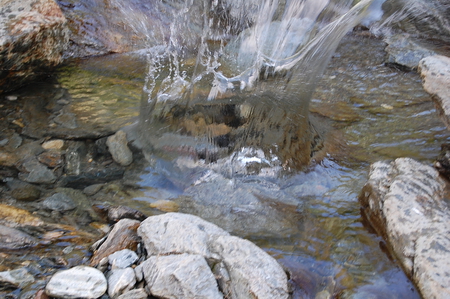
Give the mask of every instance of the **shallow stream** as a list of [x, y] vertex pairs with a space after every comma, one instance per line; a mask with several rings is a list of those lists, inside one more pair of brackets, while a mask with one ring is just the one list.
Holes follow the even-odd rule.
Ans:
[[[419, 298], [418, 293], [387, 250], [384, 241], [363, 224], [359, 208], [358, 195], [367, 179], [370, 164], [378, 160], [410, 157], [431, 164], [439, 152], [441, 144], [450, 139], [450, 134], [438, 117], [431, 98], [422, 88], [420, 76], [414, 72], [404, 72], [384, 64], [385, 55], [383, 42], [363, 32], [354, 32], [346, 37], [331, 61], [311, 101], [310, 110], [314, 119], [326, 129], [324, 147], [315, 155], [312, 165], [305, 171], [296, 171], [275, 175], [254, 175], [250, 174], [224, 175], [224, 171], [197, 161], [181, 160], [169, 161], [154, 155], [148, 160], [140, 159], [128, 169], [122, 181], [117, 184], [124, 188], [116, 191], [117, 196], [109, 199], [111, 203], [137, 208], [148, 215], [157, 214], [166, 209], [196, 214], [256, 243], [281, 262], [288, 269], [295, 284], [294, 298], [325, 298], [330, 294], [337, 298]], [[105, 121], [118, 122], [122, 125], [132, 124], [137, 119], [141, 92], [146, 70], [145, 59], [136, 55], [112, 55], [75, 61], [58, 72], [58, 82], [80, 106], [97, 111], [97, 116]], [[256, 208], [251, 198], [256, 198], [264, 204], [262, 209]], [[69, 244], [60, 244], [56, 252]], [[210, 173], [222, 175], [210, 178]], [[216, 205], [211, 205], [207, 198], [213, 201]], [[162, 206], [160, 200], [166, 200]]]

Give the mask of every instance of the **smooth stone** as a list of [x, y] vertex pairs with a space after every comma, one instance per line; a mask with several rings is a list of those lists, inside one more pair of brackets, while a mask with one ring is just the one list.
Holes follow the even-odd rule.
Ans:
[[31, 159], [27, 159], [20, 167], [26, 172], [19, 173], [19, 179], [30, 183], [43, 184], [51, 184], [55, 182], [57, 178], [51, 170], [42, 164], [34, 157]]
[[141, 223], [137, 231], [143, 242], [149, 256], [162, 254], [179, 253], [187, 253], [200, 255], [206, 258], [220, 259], [219, 255], [210, 251], [208, 245], [219, 236], [223, 235], [227, 236], [230, 234], [219, 227], [196, 216], [179, 213], [166, 213], [166, 214], [149, 217]]
[[123, 219], [116, 223], [106, 239], [98, 248], [94, 253], [90, 264], [94, 266], [98, 265], [103, 258], [106, 258], [110, 255], [120, 250], [127, 249], [134, 251], [136, 250], [139, 243], [140, 239], [136, 232], [140, 224], [140, 222], [136, 220], [127, 219]]
[[137, 255], [134, 251], [128, 249], [125, 249], [118, 251], [108, 256], [108, 260], [110, 265], [111, 265], [112, 269], [119, 268], [125, 268], [129, 267], [133, 264], [138, 260], [138, 256]]
[[143, 288], [137, 288], [139, 289], [135, 289], [125, 292], [121, 295], [116, 298], [118, 299], [147, 299], [149, 295]]
[[16, 207], [3, 204], [0, 204], [0, 224], [6, 225], [10, 227], [31, 226], [40, 226], [44, 224], [44, 223], [41, 219], [37, 217], [32, 215], [29, 211]]
[[119, 295], [133, 288], [136, 283], [136, 279], [134, 270], [129, 267], [122, 269], [115, 269], [111, 270], [108, 279], [108, 294], [112, 299]]
[[33, 276], [24, 268], [21, 268], [13, 270], [0, 272], [0, 285], [4, 286], [8, 285], [12, 286], [16, 288], [22, 288], [34, 282], [35, 280]]
[[445, 182], [440, 178], [437, 170], [432, 167], [409, 158], [400, 158], [393, 161], [382, 161], [372, 164], [368, 181], [365, 185], [359, 197], [362, 207], [362, 214], [371, 224], [378, 233], [385, 238], [405, 272], [414, 282], [424, 298], [450, 298], [450, 286], [449, 282], [450, 256], [450, 212], [447, 204], [444, 200]]
[[64, 141], [60, 139], [54, 139], [56, 140], [51, 140], [47, 141], [42, 144], [42, 147], [47, 150], [61, 150], [64, 146]]
[[54, 194], [49, 197], [46, 198], [42, 203], [43, 206], [48, 209], [56, 211], [64, 212], [72, 210], [74, 210], [77, 206], [73, 199], [69, 196], [63, 192], [59, 192]]
[[11, 192], [12, 197], [13, 197], [18, 200], [25, 201], [33, 201], [39, 198], [41, 194], [41, 192], [39, 188], [34, 185], [27, 183], [23, 182], [19, 182]]
[[249, 293], [256, 298], [263, 299], [289, 298], [288, 282], [287, 275], [279, 263], [272, 257], [250, 241], [233, 236], [218, 236], [211, 244], [211, 250], [216, 252], [220, 257], [226, 268], [230, 279], [229, 283], [231, 294], [231, 298], [247, 298]]
[[439, 114], [449, 130], [450, 128], [450, 57], [439, 55], [427, 57], [419, 62], [419, 69], [423, 82], [424, 89], [430, 94], [437, 105]]
[[76, 266], [76, 267], [58, 272], [52, 276], [45, 289], [46, 290], [46, 294], [52, 297], [69, 299], [82, 298], [97, 298], [103, 295], [107, 289], [107, 281], [102, 272], [94, 268], [86, 266]]
[[33, 237], [17, 229], [2, 225], [0, 225], [0, 249], [10, 250], [26, 248], [31, 247], [37, 245], [39, 241]]
[[107, 138], [106, 144], [107, 144], [109, 151], [113, 157], [114, 161], [123, 166], [129, 166], [133, 161], [133, 155], [131, 151], [128, 147], [128, 142], [127, 137], [125, 132], [120, 130], [113, 135]]
[[83, 189], [83, 191], [87, 196], [91, 196], [96, 194], [99, 190], [100, 191], [104, 184], [95, 184], [88, 186]]
[[153, 256], [147, 259], [142, 265], [144, 277], [147, 283], [147, 287], [152, 295], [164, 298], [209, 299], [218, 298], [222, 299], [223, 295], [219, 292], [216, 280], [209, 267], [206, 261], [201, 255], [182, 254], [163, 256]]

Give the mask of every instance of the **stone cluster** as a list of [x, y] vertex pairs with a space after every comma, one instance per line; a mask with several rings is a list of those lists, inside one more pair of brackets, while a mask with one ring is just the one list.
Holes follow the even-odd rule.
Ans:
[[231, 235], [215, 225], [193, 215], [177, 213], [169, 213], [150, 217], [141, 222], [130, 219], [123, 219], [116, 223], [109, 235], [95, 244], [95, 251], [91, 261], [91, 266], [79, 266], [58, 272], [52, 276], [45, 288], [47, 295], [57, 298], [97, 298], [107, 293], [110, 298], [146, 298], [150, 295], [160, 298], [265, 298], [275, 299], [289, 297], [288, 280], [283, 268], [269, 255], [251, 242]]

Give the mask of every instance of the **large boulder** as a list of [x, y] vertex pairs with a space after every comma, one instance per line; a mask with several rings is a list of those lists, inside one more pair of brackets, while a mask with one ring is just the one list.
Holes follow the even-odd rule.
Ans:
[[405, 271], [415, 283], [424, 298], [450, 298], [450, 275], [448, 271], [450, 267], [450, 212], [444, 198], [445, 183], [434, 168], [416, 161], [410, 158], [399, 158], [392, 162], [384, 161], [374, 163], [371, 167], [369, 178], [363, 189], [359, 199], [362, 206], [362, 214], [371, 224], [379, 234], [385, 238]]
[[[138, 229], [138, 233], [142, 240], [149, 256], [147, 261], [138, 267], [143, 274], [148, 283], [155, 284], [155, 274], [147, 268], [151, 267], [166, 267], [169, 263], [172, 269], [183, 269], [190, 260], [202, 264], [207, 274], [202, 273], [203, 281], [207, 281], [213, 276], [209, 267], [213, 268], [221, 292], [229, 298], [268, 298], [272, 299], [281, 298], [288, 298], [288, 284], [287, 275], [275, 259], [251, 242], [237, 237], [231, 236], [225, 231], [213, 224], [193, 215], [177, 213], [169, 213], [150, 217], [143, 221]], [[206, 287], [210, 288], [212, 283], [217, 290], [216, 282], [203, 284], [195, 288], [195, 292], [200, 295], [184, 297], [182, 298], [202, 298]], [[186, 271], [176, 270], [177, 275], [171, 279], [179, 281], [182, 276], [185, 283], [177, 284], [177, 289], [192, 278], [181, 275]], [[176, 257], [162, 260], [164, 257], [173, 255]], [[180, 290], [176, 292], [181, 294], [185, 291]], [[184, 294], [192, 294], [190, 290]], [[179, 264], [174, 262], [180, 259]], [[217, 292], [207, 291], [212, 294]], [[197, 278], [200, 274], [195, 274]]]
[[419, 70], [423, 80], [423, 86], [426, 91], [431, 94], [438, 108], [439, 114], [446, 125], [450, 130], [450, 57], [439, 55], [423, 58], [419, 64]]
[[29, 80], [40, 76], [46, 70], [59, 64], [62, 60], [62, 54], [68, 43], [68, 30], [66, 24], [66, 20], [59, 7], [53, 0], [0, 0], [0, 65], [2, 66], [0, 70], [0, 93], [12, 90], [25, 83]]

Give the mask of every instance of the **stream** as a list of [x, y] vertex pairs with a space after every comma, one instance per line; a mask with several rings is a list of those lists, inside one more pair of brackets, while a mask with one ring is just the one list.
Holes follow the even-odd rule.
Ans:
[[[326, 294], [332, 294], [334, 298], [420, 298], [415, 288], [390, 254], [384, 241], [362, 222], [358, 196], [367, 179], [370, 164], [379, 160], [409, 157], [431, 164], [439, 152], [441, 144], [450, 140], [450, 134], [439, 118], [429, 95], [424, 91], [418, 74], [385, 65], [385, 43], [364, 31], [354, 31], [346, 36], [331, 60], [310, 102], [310, 114], [325, 131], [323, 147], [314, 155], [311, 165], [305, 170], [280, 171], [266, 167], [266, 172], [244, 172], [229, 176], [218, 162], [207, 163], [182, 157], [172, 160], [156, 155], [135, 158], [135, 162], [128, 167], [122, 180], [109, 183], [103, 188], [109, 190], [110, 197], [101, 199], [106, 203], [128, 206], [139, 210], [149, 216], [168, 211], [176, 211], [195, 214], [224, 228], [233, 234], [249, 239], [268, 252], [290, 271], [294, 287], [294, 298], [325, 298]], [[75, 60], [60, 68], [56, 75], [58, 85], [70, 95], [73, 107], [78, 107], [78, 118], [90, 118], [97, 117], [96, 121], [130, 127], [138, 119], [141, 94], [146, 72], [145, 54], [137, 52]], [[67, 266], [85, 262], [89, 256], [82, 232], [76, 241], [60, 242], [31, 253], [16, 256], [15, 264], [24, 263], [27, 259], [38, 260], [40, 255], [48, 257], [62, 255], [69, 261]], [[54, 93], [48, 85], [42, 84], [40, 93]], [[254, 207], [253, 197], [264, 203], [263, 208]], [[242, 160], [238, 154], [233, 162]], [[261, 160], [271, 158], [255, 155]]]

